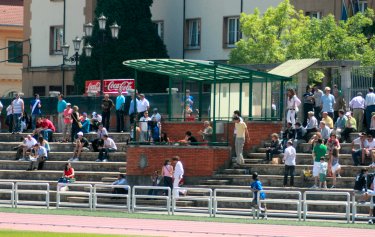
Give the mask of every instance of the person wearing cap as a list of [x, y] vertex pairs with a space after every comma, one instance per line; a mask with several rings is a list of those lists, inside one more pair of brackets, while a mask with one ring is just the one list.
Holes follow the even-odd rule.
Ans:
[[36, 143], [33, 147], [33, 151], [31, 155], [30, 156], [30, 165], [27, 171], [34, 170], [42, 170], [44, 166], [45, 161], [48, 159], [48, 154], [46, 148], [42, 146], [38, 143]]
[[79, 161], [80, 157], [82, 151], [89, 151], [89, 143], [87, 139], [83, 136], [83, 132], [78, 132], [74, 150], [73, 152], [73, 156], [67, 161]]
[[[363, 132], [357, 138], [353, 140], [351, 144], [352, 146], [351, 152], [354, 165], [357, 166], [364, 163], [366, 153], [364, 151], [366, 147], [367, 149], [369, 145], [368, 144], [367, 134]], [[361, 158], [361, 161], [358, 159]]]
[[63, 94], [59, 94], [58, 97], [57, 109], [58, 115], [58, 127], [57, 131], [59, 132], [63, 132], [64, 128], [64, 111], [66, 108], [67, 102], [63, 99], [64, 95]]
[[113, 139], [109, 138], [108, 135], [104, 135], [103, 138], [104, 142], [103, 143], [103, 147], [101, 147], [99, 152], [98, 159], [97, 158], [96, 162], [107, 162], [109, 158], [109, 154], [107, 153], [114, 152], [117, 150], [117, 147]]
[[114, 105], [113, 101], [109, 98], [109, 94], [105, 94], [103, 99], [102, 102], [101, 106], [102, 110], [102, 122], [104, 126], [108, 130], [109, 130], [110, 124], [110, 117], [111, 111], [114, 106]]
[[115, 106], [116, 112], [116, 132], [123, 132], [124, 130], [124, 121], [125, 103], [125, 98], [123, 94], [122, 93], [122, 89], [119, 89], [118, 91], [118, 95], [116, 98]]
[[85, 134], [90, 132], [90, 120], [87, 116], [87, 113], [85, 112], [83, 113], [82, 114], [82, 115], [80, 119], [81, 120], [82, 128], [81, 126], [81, 131]]
[[139, 97], [139, 103], [137, 103], [137, 113], [138, 111], [137, 120], [138, 120], [142, 117], [144, 116], [144, 112], [148, 111], [150, 107], [149, 101], [146, 99], [144, 94], [140, 94]]
[[67, 103], [66, 106], [66, 108], [63, 113], [64, 117], [64, 121], [63, 136], [63, 142], [68, 142], [70, 137], [70, 134], [72, 126], [72, 116], [73, 110], [71, 107], [71, 103]]
[[371, 122], [371, 116], [372, 112], [375, 112], [375, 99], [374, 88], [372, 87], [370, 87], [367, 94], [365, 98], [365, 108], [366, 124], [368, 129], [369, 129]]
[[346, 113], [346, 117], [348, 118], [346, 122], [345, 127], [341, 134], [341, 138], [342, 142], [351, 142], [350, 137], [350, 133], [356, 132], [356, 126], [357, 128], [355, 117], [354, 119], [351, 115], [351, 113], [350, 111]]
[[330, 87], [326, 87], [325, 89], [325, 93], [321, 98], [321, 104], [322, 112], [327, 112], [330, 117], [333, 118], [334, 116], [334, 111], [333, 107], [336, 102], [335, 101], [335, 97], [331, 94], [330, 93], [331, 89]]
[[361, 92], [358, 92], [356, 97], [354, 97], [349, 103], [350, 110], [353, 111], [353, 117], [356, 119], [357, 123], [357, 131], [362, 132], [363, 130], [364, 111], [365, 107], [365, 100], [363, 97]]
[[101, 115], [96, 113], [97, 112], [93, 112], [92, 115], [90, 123], [91, 125], [92, 130], [96, 132], [98, 129], [100, 123], [101, 125], [102, 120], [102, 116]]

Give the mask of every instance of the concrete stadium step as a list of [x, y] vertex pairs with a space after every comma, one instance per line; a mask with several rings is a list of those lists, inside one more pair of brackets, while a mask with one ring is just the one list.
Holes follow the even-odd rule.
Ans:
[[[62, 175], [62, 171], [55, 171], [41, 170], [31, 171], [11, 170], [0, 170], [0, 179], [7, 179], [11, 181], [18, 179], [35, 180], [58, 180]], [[89, 171], [75, 171], [75, 176], [77, 181], [90, 181], [99, 182], [104, 177], [109, 177], [107, 176], [116, 177], [121, 172], [109, 172]]]
[[[216, 174], [251, 174], [254, 172], [258, 172], [258, 174], [266, 174], [270, 173], [276, 175], [284, 175], [284, 173], [285, 165], [283, 164], [276, 165], [270, 164], [254, 164], [250, 165], [246, 164], [247, 165], [240, 165], [241, 169], [235, 170], [237, 169], [228, 169]], [[359, 173], [361, 169], [365, 168], [365, 166], [361, 166], [341, 165], [341, 171], [340, 173], [342, 177], [355, 177], [355, 175]], [[312, 170], [313, 166], [311, 165], [296, 165], [295, 170], [295, 174], [302, 174], [302, 171], [308, 169]], [[242, 169], [245, 168], [246, 166], [246, 169]]]
[[[312, 154], [304, 153], [297, 153], [296, 162], [297, 164], [302, 165], [312, 165], [313, 161]], [[254, 163], [254, 159], [258, 161], [263, 161], [266, 157], [265, 153], [249, 153], [247, 158], [245, 158], [245, 164], [250, 163]], [[339, 156], [341, 165], [353, 165], [352, 157], [351, 154], [340, 154]], [[368, 157], [366, 160], [367, 164], [368, 162], [369, 164], [370, 160]], [[282, 158], [282, 155], [278, 156]]]
[[[49, 144], [52, 152], [73, 152], [75, 145], [76, 144], [70, 143], [64, 143], [54, 142], [50, 142]], [[15, 151], [12, 149], [22, 143], [20, 142], [0, 142], [0, 151]], [[126, 151], [127, 144], [124, 142], [120, 142], [122, 143], [116, 143], [119, 153], [120, 152]]]
[[[236, 175], [218, 174], [213, 177], [220, 180], [228, 180], [232, 182], [226, 182], [235, 185], [249, 185], [252, 180], [252, 175]], [[267, 174], [265, 175], [261, 175], [259, 176], [264, 186], [274, 186], [283, 187], [283, 175], [271, 175]], [[345, 177], [337, 179], [337, 187], [342, 188], [352, 188], [354, 184], [354, 177]], [[296, 187], [311, 187], [313, 184], [313, 178], [309, 178], [306, 182], [300, 175], [296, 174], [294, 182]], [[328, 176], [327, 181], [329, 188], [332, 184], [332, 178]]]
[[212, 179], [208, 180], [203, 180], [199, 182], [202, 184], [211, 184], [222, 185], [229, 184], [230, 182], [230, 180], [224, 179]]
[[[0, 141], [7, 142], [19, 142], [22, 138], [31, 133], [26, 132], [25, 133], [17, 134], [4, 133], [0, 133]], [[127, 142], [127, 141], [130, 137], [130, 133], [116, 133], [110, 132], [109, 135], [115, 142]], [[53, 136], [53, 140], [57, 141], [62, 140], [64, 134], [60, 133], [54, 133]], [[89, 141], [93, 140], [97, 137], [97, 133], [89, 133], [84, 135]]]
[[[77, 162], [73, 162], [71, 163], [75, 170], [76, 171], [119, 171], [121, 167], [124, 172], [126, 171], [126, 162], [105, 162], [85, 161], [81, 161]], [[25, 162], [9, 160], [0, 160], [0, 170], [25, 170], [29, 168], [31, 162]], [[49, 160], [45, 162], [43, 170], [59, 170], [57, 171], [63, 170], [64, 166], [67, 161], [53, 161]]]
[[[49, 160], [52, 161], [66, 161], [72, 157], [73, 153], [71, 152], [50, 152], [49, 155]], [[114, 153], [109, 153], [109, 161], [116, 162], [125, 162], [126, 160], [126, 152], [112, 152]], [[99, 153], [97, 152], [93, 152], [89, 151], [91, 152], [82, 152], [81, 155], [80, 161], [95, 161], [98, 157]], [[2, 151], [0, 151], [0, 160], [15, 160], [16, 156], [16, 152]]]
[[[298, 151], [302, 153], [312, 153], [312, 144], [306, 143], [300, 143], [298, 147]], [[351, 154], [352, 144], [350, 143], [340, 143], [341, 148], [340, 150], [340, 154]], [[359, 145], [355, 145], [355, 148], [358, 149], [359, 147]]]

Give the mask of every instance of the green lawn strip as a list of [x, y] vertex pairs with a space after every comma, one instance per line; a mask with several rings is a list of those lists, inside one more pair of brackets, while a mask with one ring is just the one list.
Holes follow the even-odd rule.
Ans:
[[122, 235], [108, 234], [93, 234], [73, 233], [63, 233], [45, 232], [27, 231], [21, 230], [23, 231], [17, 230], [0, 230], [0, 236], [13, 237], [68, 237], [66, 236], [73, 237], [115, 237], [119, 236], [126, 237], [141, 237], [143, 236], [135, 235], [128, 235], [120, 234]]
[[204, 216], [173, 215], [136, 213], [130, 213], [115, 211], [106, 211], [106, 210], [91, 212], [93, 211], [78, 209], [73, 210], [69, 209], [49, 209], [51, 210], [43, 209], [21, 208], [0, 208], [0, 212], [34, 214], [64, 215], [82, 216], [105, 217], [120, 218], [143, 219], [171, 220], [188, 221], [210, 222], [229, 223], [252, 224], [262, 224], [283, 225], [306, 226], [328, 227], [372, 229], [375, 229], [375, 225], [369, 225], [365, 223], [348, 224], [344, 223], [344, 220], [334, 221], [315, 221], [309, 220], [305, 222], [288, 219], [282, 220], [255, 220], [250, 217], [246, 218], [224, 217], [209, 218]]

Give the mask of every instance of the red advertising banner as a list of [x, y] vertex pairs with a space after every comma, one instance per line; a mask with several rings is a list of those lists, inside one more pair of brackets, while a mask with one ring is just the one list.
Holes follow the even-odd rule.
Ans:
[[[107, 80], [103, 80], [103, 89], [104, 87], [103, 93], [114, 94], [118, 93], [118, 89], [122, 89], [123, 93], [123, 94], [127, 94], [127, 90], [134, 89], [135, 88], [134, 79], [105, 79]], [[100, 93], [100, 80], [93, 80], [89, 81], [85, 82], [86, 93], [93, 93], [97, 92]]]

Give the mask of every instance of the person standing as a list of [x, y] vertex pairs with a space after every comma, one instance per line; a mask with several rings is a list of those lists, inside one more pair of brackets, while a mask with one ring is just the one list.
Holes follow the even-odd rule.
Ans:
[[149, 141], [149, 121], [151, 121], [151, 119], [148, 115], [148, 113], [149, 112], [145, 111], [139, 121], [139, 126], [141, 130], [140, 138], [140, 142], [144, 142]]
[[310, 85], [309, 84], [306, 88], [306, 92], [303, 95], [303, 110], [304, 116], [303, 125], [305, 128], [307, 124], [308, 114], [309, 111], [313, 111], [314, 105], [314, 101], [313, 96], [312, 89]]
[[283, 184], [285, 188], [286, 187], [288, 179], [288, 173], [290, 176], [290, 186], [293, 187], [294, 185], [295, 166], [296, 164], [296, 151], [294, 147], [293, 148], [293, 143], [292, 141], [288, 141], [287, 143], [287, 147], [284, 152], [284, 154], [283, 161], [285, 165], [284, 172], [284, 180]]
[[294, 89], [288, 89], [287, 94], [287, 122], [291, 122], [293, 124], [293, 128], [296, 122], [296, 118], [298, 111], [298, 107], [301, 103], [300, 99], [295, 95], [295, 93]]
[[20, 133], [21, 131], [21, 121], [20, 119], [24, 112], [24, 102], [21, 97], [20, 99], [20, 94], [18, 93], [17, 92], [16, 97], [12, 102], [13, 121], [14, 121], [13, 133]]
[[323, 95], [323, 91], [319, 89], [319, 87], [320, 86], [316, 85], [314, 87], [314, 94], [313, 96], [315, 104], [314, 107], [314, 114], [315, 116], [318, 120], [319, 122], [321, 119], [321, 98]]
[[59, 94], [58, 97], [57, 111], [58, 113], [58, 132], [63, 132], [65, 124], [64, 121], [65, 120], [64, 111], [66, 109], [67, 103], [63, 98], [64, 97], [63, 94]]
[[173, 196], [178, 198], [179, 197], [179, 193], [177, 189], [175, 189], [179, 187], [180, 180], [183, 178], [184, 173], [184, 169], [179, 157], [180, 156], [174, 156], [172, 159], [173, 164], [175, 168], [174, 169], [173, 178], [174, 176], [173, 185]]
[[13, 113], [12, 104], [10, 104], [6, 109], [6, 111], [7, 115], [6, 120], [5, 122], [8, 127], [8, 132], [11, 133], [12, 133], [14, 124], [13, 119]]
[[[3, 105], [0, 100], [0, 118], [1, 116], [1, 112], [3, 108]], [[0, 131], [1, 129], [1, 121], [0, 123]]]
[[243, 153], [243, 149], [246, 139], [245, 139], [246, 137], [248, 142], [250, 140], [249, 135], [247, 128], [247, 126], [245, 122], [241, 122], [239, 117], [237, 116], [236, 115], [233, 119], [235, 123], [236, 135], [235, 143], [236, 159], [237, 164], [244, 164]]
[[40, 99], [39, 94], [35, 94], [33, 99], [30, 104], [31, 113], [32, 121], [32, 129], [33, 131], [36, 127], [36, 119], [41, 116], [41, 103]]
[[77, 106], [73, 106], [73, 111], [71, 115], [72, 120], [71, 131], [70, 135], [71, 141], [73, 144], [77, 133], [79, 132], [82, 125], [79, 120], [80, 115], [79, 114], [79, 107]]
[[104, 94], [104, 100], [103, 98], [101, 107], [102, 109], [102, 122], [104, 126], [109, 132], [110, 122], [110, 118], [111, 110], [114, 106], [114, 105], [113, 101], [109, 98], [109, 94]]
[[164, 164], [161, 171], [161, 175], [163, 178], [163, 183], [165, 187], [170, 187], [171, 191], [173, 190], [173, 166], [171, 164], [170, 160], [166, 159], [168, 160], [165, 160]]
[[125, 98], [122, 94], [122, 90], [120, 89], [119, 88], [118, 95], [116, 98], [116, 103], [115, 107], [116, 111], [116, 131], [119, 132], [123, 132], [124, 130], [124, 114]]
[[314, 148], [313, 151], [314, 164], [313, 169], [314, 185], [310, 188], [318, 188], [318, 180], [320, 172], [321, 160], [322, 158], [324, 162], [324, 158], [327, 152], [327, 147], [323, 144], [323, 140], [322, 139], [318, 139], [317, 144]]
[[339, 115], [339, 110], [343, 110], [346, 111], [346, 102], [344, 97], [341, 92], [337, 89], [333, 91], [333, 93], [335, 100], [335, 104], [333, 106], [334, 111], [334, 115], [333, 119], [336, 120]]
[[335, 97], [331, 94], [330, 93], [331, 89], [330, 87], [326, 87], [325, 89], [325, 93], [321, 98], [321, 104], [322, 112], [327, 112], [330, 117], [333, 118], [334, 118], [334, 111], [333, 107], [335, 103]]
[[366, 95], [365, 102], [365, 110], [366, 122], [367, 130], [369, 130], [371, 123], [372, 112], [375, 112], [375, 99], [374, 88], [370, 86], [368, 94]]
[[129, 108], [129, 114], [130, 124], [133, 124], [137, 119], [138, 109], [140, 102], [135, 94], [135, 92], [134, 91], [131, 95], [132, 100], [131, 100]]
[[64, 126], [62, 132], [63, 130], [63, 138], [62, 142], [68, 142], [69, 140], [69, 136], [71, 131], [72, 125], [72, 115], [73, 111], [71, 107], [71, 103], [66, 103], [66, 110], [65, 108], [63, 112], [64, 122]]
[[362, 132], [363, 130], [363, 123], [365, 104], [365, 100], [363, 97], [361, 92], [358, 92], [356, 97], [355, 97], [349, 102], [349, 106], [350, 108], [353, 112], [353, 116], [357, 122], [357, 130], [358, 132]]
[[137, 103], [137, 108], [138, 116], [137, 118], [138, 120], [145, 115], [142, 115], [147, 111], [149, 110], [150, 106], [149, 101], [146, 99], [144, 94], [140, 94], [139, 97], [139, 103]]

